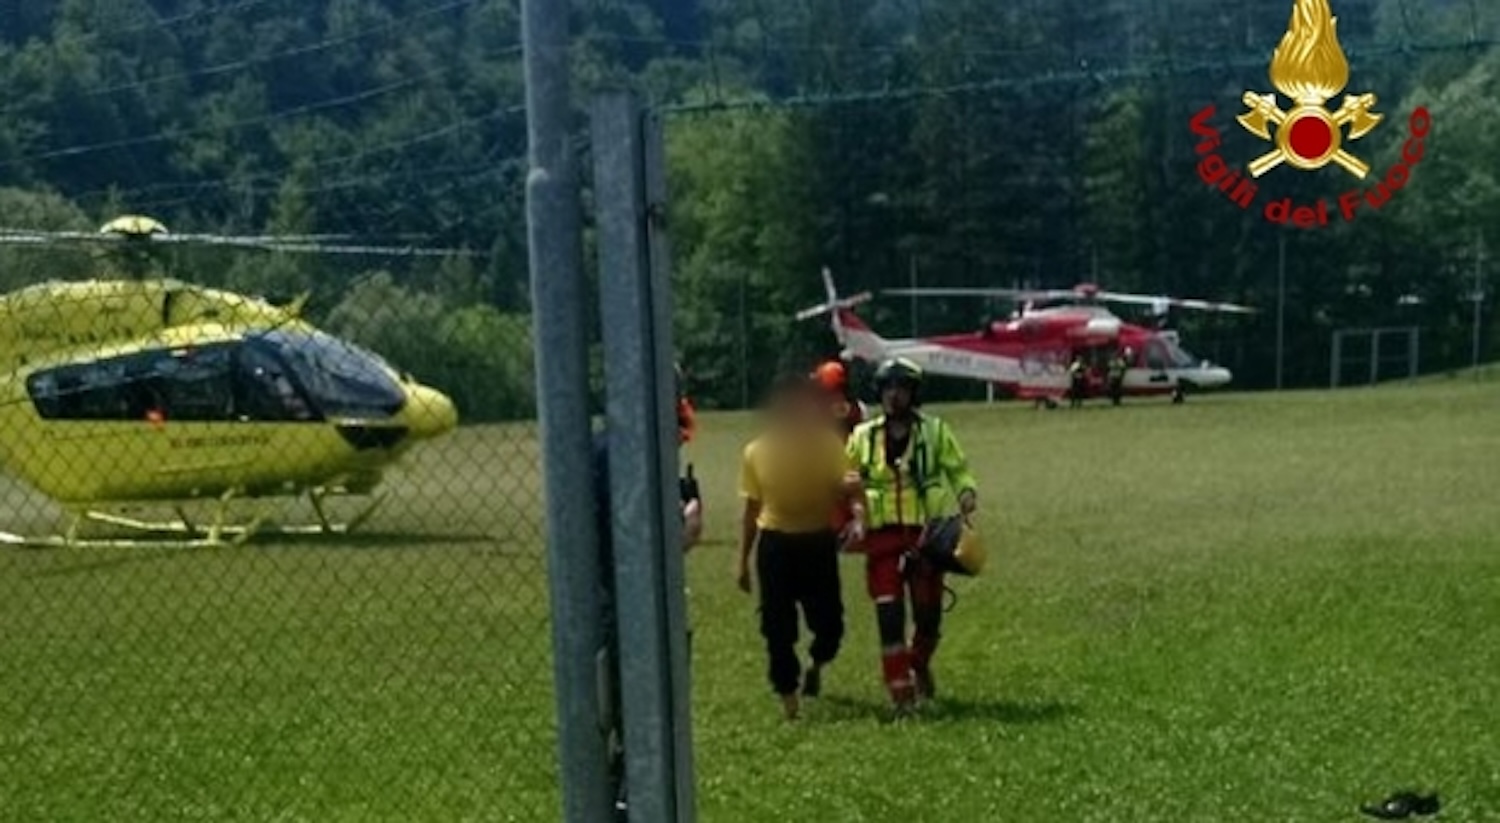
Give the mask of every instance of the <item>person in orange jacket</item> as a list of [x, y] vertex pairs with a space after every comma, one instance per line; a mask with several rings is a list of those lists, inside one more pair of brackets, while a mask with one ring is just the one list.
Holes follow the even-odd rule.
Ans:
[[842, 435], [846, 438], [863, 419], [864, 415], [861, 405], [852, 395], [849, 389], [847, 370], [842, 362], [836, 359], [824, 362], [817, 367], [812, 376], [829, 396], [831, 403], [831, 412], [834, 419], [840, 426]]
[[[846, 440], [855, 428], [864, 418], [863, 408], [849, 389], [847, 369], [840, 360], [832, 359], [820, 364], [810, 375], [830, 400], [830, 414], [841, 438]], [[841, 531], [847, 527], [852, 518], [852, 510], [848, 501], [842, 501], [831, 515], [831, 524], [835, 531]]]

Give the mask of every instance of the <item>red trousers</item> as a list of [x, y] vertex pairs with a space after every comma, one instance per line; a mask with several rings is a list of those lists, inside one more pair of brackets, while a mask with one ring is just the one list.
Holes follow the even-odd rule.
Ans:
[[[915, 694], [913, 670], [927, 670], [940, 640], [944, 573], [916, 555], [915, 549], [922, 530], [918, 527], [887, 527], [868, 533], [865, 542], [868, 592], [875, 603], [880, 641], [883, 679], [894, 701], [909, 701]], [[906, 637], [906, 598], [909, 592], [914, 632], [909, 644]]]

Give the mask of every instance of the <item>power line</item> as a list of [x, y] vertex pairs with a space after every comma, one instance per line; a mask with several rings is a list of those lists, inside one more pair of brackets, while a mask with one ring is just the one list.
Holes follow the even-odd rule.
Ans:
[[[385, 181], [405, 179], [463, 177], [467, 181], [462, 185], [471, 185], [514, 170], [516, 160], [499, 163], [459, 164], [433, 167], [398, 169], [354, 175], [322, 181], [314, 185], [288, 187], [284, 184], [268, 185], [250, 185], [233, 193], [238, 196], [264, 197], [275, 196], [286, 190], [302, 194], [320, 194], [343, 191]], [[145, 211], [194, 202], [201, 198], [201, 192], [185, 196], [131, 202], [131, 209]], [[227, 181], [226, 185], [214, 188], [232, 188], [242, 181]]]
[[378, 86], [363, 91], [285, 109], [252, 118], [248, 118], [223, 125], [180, 130], [166, 130], [149, 135], [90, 144], [76, 145], [20, 158], [0, 164], [0, 170], [35, 160], [46, 160], [66, 157], [70, 158], [110, 149], [131, 147], [173, 140], [194, 135], [236, 130], [320, 111], [343, 107], [385, 95], [416, 84], [424, 80], [460, 69], [461, 65], [449, 65]]
[[[580, 41], [621, 42], [668, 47], [678, 46], [701, 50], [732, 51], [742, 49], [747, 51], [798, 54], [824, 54], [832, 50], [866, 54], [875, 54], [895, 56], [914, 54], [916, 50], [910, 45], [882, 45], [834, 44], [817, 41], [799, 43], [780, 40], [763, 44], [739, 46], [711, 39], [673, 38], [662, 35], [630, 35], [607, 32], [593, 32], [580, 36]], [[998, 48], [976, 48], [960, 46], [945, 52], [967, 56], [1028, 57], [1055, 51], [1052, 47], [1040, 46], [1010, 49]]]
[[[275, 0], [243, 0], [240, 2], [197, 10], [172, 17], [160, 18], [146, 22], [111, 30], [107, 33], [112, 36], [123, 34], [131, 34], [144, 31], [164, 30], [189, 21], [203, 17], [213, 17], [265, 4]], [[91, 37], [99, 37], [104, 33], [97, 31], [87, 31], [82, 34]]]
[[[444, 126], [406, 138], [365, 148], [355, 152], [324, 159], [308, 164], [307, 168], [316, 170], [352, 163], [376, 155], [392, 151], [399, 151], [430, 142], [489, 122], [524, 113], [524, 106], [513, 106], [475, 117], [461, 119]], [[234, 177], [229, 176], [203, 180], [152, 184], [119, 191], [112, 189], [96, 189], [73, 195], [74, 199], [83, 200], [90, 198], [115, 196], [125, 198], [155, 192], [178, 190], [195, 190], [193, 197], [212, 189], [226, 188], [254, 181], [280, 179], [292, 173], [294, 168], [286, 167], [276, 170]], [[171, 203], [182, 202], [181, 198], [161, 201]]]
[[[1106, 84], [1111, 82], [1168, 77], [1241, 69], [1264, 68], [1270, 60], [1266, 53], [1182, 63], [1174, 61], [1143, 67], [1082, 69], [1046, 72], [1022, 77], [1008, 77], [938, 86], [919, 86], [874, 89], [851, 92], [789, 95], [784, 97], [747, 98], [666, 105], [659, 109], [666, 114], [714, 113], [724, 111], [811, 108], [955, 96], [986, 91], [1027, 90], [1046, 86], [1088, 83]], [[1407, 43], [1350, 51], [1349, 56], [1354, 62], [1392, 56], [1482, 50], [1500, 45], [1500, 39], [1478, 39], [1446, 44], [1418, 45]]]
[[[269, 54], [178, 73], [143, 79], [84, 91], [81, 96], [89, 98], [149, 87], [173, 81], [204, 77], [238, 71], [255, 66], [293, 57], [316, 53], [400, 28], [405, 28], [416, 20], [473, 4], [479, 0], [450, 0], [441, 4], [424, 8], [410, 14], [394, 18], [362, 30]], [[23, 106], [11, 106], [0, 111], [0, 115], [9, 115], [21, 110]], [[514, 43], [503, 51], [519, 54], [521, 46]], [[253, 5], [264, 0], [249, 0], [245, 5]]]
[[349, 105], [390, 93], [415, 84], [420, 78], [408, 78], [352, 94], [282, 110], [265, 115], [232, 122], [226, 128], [214, 127], [203, 127], [178, 131], [165, 131], [150, 135], [132, 138], [127, 138], [93, 144], [77, 145], [26, 157], [0, 165], [2, 169], [23, 162], [78, 156], [108, 149], [132, 147], [217, 131], [239, 129], [309, 113]]

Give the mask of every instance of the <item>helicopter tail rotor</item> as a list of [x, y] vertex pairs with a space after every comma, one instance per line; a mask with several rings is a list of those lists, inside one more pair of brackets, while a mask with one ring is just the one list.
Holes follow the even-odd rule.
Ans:
[[830, 270], [826, 267], [821, 271], [825, 292], [826, 302], [803, 309], [795, 313], [795, 319], [800, 322], [826, 314], [830, 315], [830, 323], [837, 339], [842, 346], [847, 344], [846, 328], [841, 313], [871, 300], [874, 296], [868, 291], [847, 297], [839, 297]]
[[822, 277], [825, 289], [826, 302], [800, 310], [795, 315], [795, 320], [803, 321], [832, 312], [837, 323], [837, 311], [844, 309], [849, 309], [867, 302], [873, 298], [873, 294], [867, 291], [847, 297], [839, 297], [829, 269], [823, 268]]

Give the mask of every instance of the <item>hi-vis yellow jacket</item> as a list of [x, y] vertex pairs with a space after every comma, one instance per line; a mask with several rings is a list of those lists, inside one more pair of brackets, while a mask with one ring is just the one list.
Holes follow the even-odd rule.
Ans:
[[882, 414], [857, 426], [846, 441], [846, 456], [850, 469], [859, 473], [865, 487], [868, 507], [866, 527], [871, 530], [893, 525], [923, 526], [928, 519], [956, 514], [958, 497], [963, 491], [977, 488], [964, 454], [948, 425], [937, 417], [919, 413], [905, 452], [895, 469], [887, 463], [885, 451], [885, 418]]

